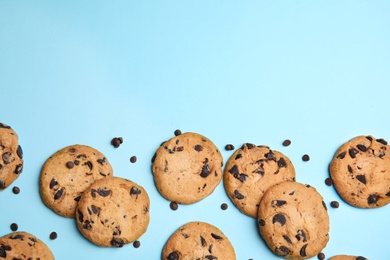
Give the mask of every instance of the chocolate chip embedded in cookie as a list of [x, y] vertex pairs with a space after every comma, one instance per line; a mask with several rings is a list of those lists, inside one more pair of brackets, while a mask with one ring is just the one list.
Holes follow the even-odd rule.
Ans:
[[1, 237], [0, 238], [0, 259], [35, 259], [54, 260], [54, 255], [46, 244], [32, 234], [25, 232], [14, 232]]
[[230, 241], [223, 233], [223, 232], [216, 227], [208, 223], [202, 222], [189, 222], [176, 230], [170, 237], [164, 246], [162, 253], [161, 259], [164, 260], [197, 259], [207, 259], [211, 260], [215, 259], [234, 260], [236, 259], [235, 251]]
[[334, 256], [328, 259], [331, 260], [368, 260], [367, 258], [360, 256], [343, 255], [338, 255]]
[[64, 148], [58, 151], [48, 158], [41, 171], [40, 182], [40, 191], [41, 197], [45, 205], [61, 216], [68, 217], [75, 217], [75, 210], [79, 199], [86, 188], [96, 180], [112, 176], [113, 172], [112, 168], [107, 158], [99, 151], [91, 147], [83, 145], [73, 145]]
[[282, 182], [271, 187], [266, 191], [261, 200], [258, 215], [258, 224], [261, 235], [268, 246], [276, 255], [289, 259], [304, 259], [313, 257], [319, 254], [326, 245], [329, 239], [329, 218], [325, 204], [321, 195], [312, 186], [294, 182]]
[[257, 218], [258, 206], [261, 198], [266, 190], [273, 185], [285, 181], [295, 181], [295, 170], [293, 165], [289, 158], [278, 151], [272, 150], [265, 146], [257, 146], [246, 142], [240, 149], [237, 149], [229, 159], [224, 170], [224, 186], [228, 195], [236, 207], [243, 213], [252, 217]]
[[21, 147], [18, 143], [18, 136], [14, 130], [9, 126], [0, 122], [0, 185], [0, 191], [3, 190], [12, 184], [20, 175], [23, 169], [23, 152]]
[[96, 245], [104, 247], [121, 247], [136, 240], [146, 232], [149, 222], [149, 210], [150, 204], [147, 192], [139, 185], [129, 180], [117, 177], [112, 177], [98, 180], [86, 189], [81, 197], [76, 210], [76, 218], [79, 231], [89, 240]]
[[329, 170], [331, 179], [336, 190], [342, 199], [350, 205], [360, 208], [374, 208], [384, 206], [390, 202], [390, 147], [384, 139], [376, 139], [372, 136], [358, 136], [343, 144], [336, 152], [330, 164]]
[[168, 200], [183, 204], [191, 204], [199, 201], [211, 194], [222, 179], [222, 170], [223, 160], [220, 152], [213, 142], [201, 135], [196, 133], [184, 133], [170, 139], [162, 144], [157, 150], [152, 165], [152, 170], [156, 186], [161, 195]]

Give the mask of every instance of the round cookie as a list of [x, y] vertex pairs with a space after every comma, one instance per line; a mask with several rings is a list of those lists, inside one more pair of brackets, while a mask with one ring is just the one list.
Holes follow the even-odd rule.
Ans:
[[191, 204], [199, 201], [211, 194], [222, 179], [222, 169], [223, 161], [221, 153], [211, 140], [197, 133], [185, 133], [180, 135], [176, 136], [165, 142], [158, 148], [153, 159], [152, 170], [156, 186], [160, 194], [168, 200], [183, 204]]
[[113, 172], [112, 167], [106, 157], [99, 151], [91, 147], [84, 145], [73, 145], [64, 148], [58, 151], [48, 158], [42, 168], [40, 178], [40, 191], [41, 197], [45, 205], [61, 216], [73, 218], [75, 214], [77, 203], [85, 189], [96, 180], [112, 176]]
[[337, 192], [344, 201], [353, 206], [360, 208], [375, 208], [383, 206], [390, 202], [390, 148], [386, 141], [382, 139], [376, 139], [372, 136], [358, 136], [341, 145], [334, 155], [329, 167], [330, 176]]
[[98, 180], [85, 190], [78, 204], [76, 216], [78, 229], [86, 238], [96, 245], [104, 247], [120, 247], [136, 240], [146, 231], [149, 223], [149, 208], [150, 204], [147, 192], [139, 185], [129, 180], [117, 177], [113, 177]]
[[234, 249], [230, 241], [223, 233], [223, 232], [216, 227], [208, 223], [202, 222], [189, 222], [178, 229], [170, 236], [163, 248], [161, 259], [164, 260], [199, 259], [214, 259], [235, 260], [236, 257]]
[[329, 239], [329, 218], [325, 204], [321, 195], [313, 187], [296, 182], [282, 182], [271, 187], [266, 191], [261, 200], [258, 215], [258, 224], [260, 233], [269, 248], [277, 255], [289, 259], [304, 259], [313, 257], [319, 254], [326, 245]]
[[289, 158], [278, 151], [272, 150], [265, 146], [257, 146], [253, 144], [247, 143], [235, 151], [229, 159], [224, 170], [224, 186], [227, 194], [233, 203], [242, 213], [255, 218], [257, 217], [259, 203], [263, 195], [267, 189], [275, 184], [285, 181], [295, 181], [295, 169]]
[[334, 256], [328, 259], [331, 260], [368, 260], [367, 258], [360, 256], [343, 255], [338, 255]]
[[47, 245], [39, 239], [33, 235], [29, 233], [25, 232], [14, 232], [4, 236], [0, 238], [0, 259], [10, 260], [17, 259], [21, 259], [25, 260], [32, 259], [53, 260], [55, 259], [53, 254]]
[[14, 130], [9, 126], [5, 124], [0, 123], [0, 178], [0, 191], [3, 190], [12, 184], [20, 175], [23, 169], [23, 153], [21, 147], [18, 143], [18, 136]]

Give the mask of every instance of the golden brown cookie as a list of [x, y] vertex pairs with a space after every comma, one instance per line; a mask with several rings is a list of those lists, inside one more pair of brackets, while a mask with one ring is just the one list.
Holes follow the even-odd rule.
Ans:
[[295, 181], [295, 170], [293, 165], [289, 158], [280, 152], [272, 150], [265, 146], [257, 146], [246, 142], [242, 147], [236, 150], [229, 159], [224, 170], [224, 186], [227, 193], [235, 206], [243, 213], [255, 218], [257, 217], [259, 203], [261, 198], [267, 189], [275, 184], [285, 181]]
[[360, 208], [374, 208], [384, 206], [390, 202], [390, 147], [384, 139], [376, 139], [372, 136], [357, 136], [340, 146], [334, 155], [329, 167], [330, 175], [336, 190], [342, 199], [350, 205]]
[[9, 126], [5, 124], [0, 123], [0, 178], [0, 191], [3, 190], [12, 184], [20, 175], [23, 169], [23, 153], [21, 147], [18, 142], [18, 136], [14, 130]]
[[235, 251], [230, 241], [223, 233], [223, 232], [216, 227], [208, 223], [202, 222], [189, 222], [178, 229], [172, 234], [164, 246], [162, 253], [161, 260], [201, 259], [210, 260], [216, 259], [235, 260], [236, 258]]
[[54, 255], [46, 244], [32, 234], [25, 232], [14, 232], [4, 236], [0, 238], [0, 259], [9, 260], [19, 259], [22, 260], [38, 259], [45, 260], [54, 260]]
[[282, 182], [271, 187], [266, 191], [261, 200], [258, 215], [258, 224], [261, 235], [268, 246], [276, 255], [289, 259], [306, 259], [318, 255], [326, 245], [329, 239], [329, 218], [326, 207], [322, 197], [314, 187], [296, 182]]
[[343, 255], [338, 255], [334, 256], [328, 259], [331, 260], [368, 260], [367, 258], [360, 256]]
[[73, 145], [64, 148], [53, 154], [45, 163], [41, 171], [40, 182], [40, 191], [41, 197], [45, 205], [61, 216], [68, 217], [75, 217], [75, 210], [78, 202], [84, 190], [96, 180], [112, 176], [113, 172], [112, 168], [107, 158], [99, 151], [91, 147], [84, 145]]
[[177, 203], [188, 204], [194, 203], [199, 201], [211, 194], [222, 179], [222, 169], [223, 161], [221, 153], [211, 140], [197, 133], [185, 133], [180, 135], [176, 136], [165, 142], [158, 148], [153, 159], [152, 169], [156, 186], [161, 195], [168, 200], [173, 201]]
[[117, 177], [99, 179], [86, 189], [80, 199], [77, 209], [77, 225], [80, 232], [89, 240], [96, 245], [104, 247], [121, 247], [136, 240], [146, 232], [149, 222], [149, 210], [150, 204], [147, 192], [139, 185], [129, 180]]

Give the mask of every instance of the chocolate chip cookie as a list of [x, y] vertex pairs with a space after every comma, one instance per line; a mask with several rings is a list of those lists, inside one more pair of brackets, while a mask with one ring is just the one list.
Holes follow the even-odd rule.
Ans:
[[261, 235], [268, 246], [276, 255], [289, 259], [304, 259], [313, 257], [319, 254], [326, 245], [329, 239], [329, 218], [326, 207], [322, 197], [314, 187], [296, 182], [282, 182], [271, 187], [266, 191], [261, 200], [258, 215], [258, 224]]
[[14, 232], [4, 236], [0, 238], [0, 259], [27, 259], [54, 260], [54, 255], [46, 244], [32, 234], [25, 232]]
[[191, 204], [199, 201], [211, 194], [222, 179], [222, 171], [223, 161], [221, 153], [211, 140], [197, 133], [184, 133], [170, 139], [162, 144], [157, 150], [153, 159], [152, 170], [156, 186], [161, 195], [168, 200], [183, 204]]
[[0, 123], [0, 178], [0, 191], [3, 190], [12, 184], [20, 175], [23, 169], [23, 154], [22, 149], [18, 142], [18, 136], [14, 130], [9, 126], [5, 124]]
[[224, 170], [224, 186], [227, 194], [233, 203], [242, 213], [255, 218], [257, 217], [259, 203], [261, 198], [267, 189], [273, 185], [285, 181], [295, 181], [295, 170], [293, 165], [289, 158], [280, 152], [273, 150], [266, 146], [257, 146], [246, 142], [242, 147], [236, 150], [229, 159]]
[[75, 217], [75, 210], [79, 199], [86, 188], [96, 180], [112, 176], [113, 170], [107, 158], [99, 151], [91, 147], [84, 145], [73, 145], [64, 148], [53, 154], [45, 163], [41, 171], [40, 182], [40, 193], [44, 204], [58, 214], [65, 217]]
[[211, 260], [215, 259], [234, 260], [236, 259], [235, 251], [230, 241], [223, 233], [223, 232], [216, 227], [208, 223], [202, 222], [189, 222], [178, 229], [173, 233], [163, 247], [161, 259], [164, 260], [197, 259], [207, 259]]
[[341, 145], [334, 155], [329, 167], [330, 175], [336, 190], [342, 199], [350, 205], [360, 208], [375, 208], [383, 206], [390, 202], [390, 148], [387, 142], [383, 139], [376, 139], [372, 136], [358, 136]]
[[331, 260], [368, 260], [367, 258], [360, 256], [343, 255], [338, 255], [334, 256], [328, 259]]
[[121, 247], [136, 240], [146, 232], [149, 222], [149, 210], [150, 204], [147, 192], [139, 185], [129, 180], [117, 177], [99, 179], [86, 189], [81, 197], [77, 207], [76, 214], [77, 225], [80, 232], [89, 240], [96, 245], [104, 247]]

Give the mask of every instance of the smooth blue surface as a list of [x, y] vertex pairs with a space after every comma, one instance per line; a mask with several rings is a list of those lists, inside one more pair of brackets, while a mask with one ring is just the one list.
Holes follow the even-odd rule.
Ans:
[[[188, 221], [201, 220], [217, 226], [228, 236], [235, 248], [238, 259], [278, 259], [266, 247], [257, 230], [256, 221], [240, 213], [227, 198], [221, 182], [214, 193], [201, 202], [172, 211], [167, 200], [163, 199], [154, 187], [150, 160], [161, 142], [171, 137], [176, 129], [201, 133], [211, 139], [222, 151], [225, 163], [232, 153], [223, 149], [230, 142], [238, 148], [245, 142], [267, 145], [286, 154], [293, 162], [297, 172], [297, 181], [315, 186], [328, 204], [335, 199], [341, 203], [338, 209], [328, 208], [331, 224], [330, 241], [323, 251], [327, 257], [338, 254], [362, 255], [374, 259], [390, 259], [388, 236], [390, 232], [390, 206], [377, 209], [356, 209], [343, 202], [333, 188], [325, 185], [328, 164], [339, 145], [357, 135], [372, 135], [390, 140], [388, 113], [390, 92], [390, 1], [147, 1], [22, 1], [0, 0], [0, 121], [10, 125], [17, 131], [24, 154], [25, 163], [22, 175], [13, 185], [21, 188], [20, 195], [14, 195], [10, 188], [0, 193], [0, 235], [11, 232], [9, 225], [14, 222], [23, 230], [33, 233], [47, 243], [58, 260], [69, 259], [159, 259], [163, 245], [174, 230]], [[38, 182], [41, 167], [47, 158], [58, 149], [76, 143], [93, 146], [105, 154], [113, 166], [115, 175], [133, 180], [146, 188], [151, 199], [151, 220], [148, 230], [140, 239], [141, 247], [136, 249], [131, 244], [119, 249], [100, 248], [90, 243], [78, 232], [74, 220], [60, 217], [44, 206], [40, 199]], [[110, 145], [110, 139], [121, 135], [125, 141], [117, 150]], [[53, 231], [58, 232], [58, 240], [49, 240], [49, 234]], [[286, 138], [293, 142], [288, 148], [281, 145]], [[128, 161], [133, 154], [139, 159], [134, 165]], [[310, 154], [310, 161], [302, 162], [302, 154]], [[230, 206], [225, 212], [219, 208], [224, 202]]]

